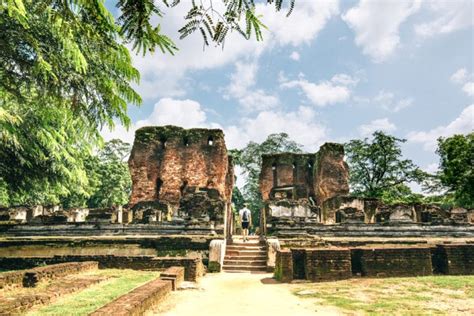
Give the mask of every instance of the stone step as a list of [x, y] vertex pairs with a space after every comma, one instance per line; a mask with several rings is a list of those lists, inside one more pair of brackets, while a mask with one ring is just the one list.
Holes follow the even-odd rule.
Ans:
[[251, 266], [233, 265], [224, 265], [223, 268], [224, 271], [233, 271], [235, 272], [240, 271], [244, 272], [253, 271], [260, 271], [265, 272], [267, 268], [265, 267], [267, 266]]
[[240, 250], [235, 250], [231, 251], [226, 251], [225, 256], [266, 256], [266, 252], [264, 251], [258, 251], [244, 250], [238, 251]]
[[235, 255], [230, 256], [226, 255], [224, 258], [224, 260], [234, 260], [232, 259], [237, 258], [240, 260], [267, 260], [267, 259], [266, 255], [239, 255], [235, 256]]
[[253, 250], [266, 250], [266, 248], [265, 246], [251, 245], [237, 245], [231, 244], [233, 245], [226, 245], [226, 249], [239, 249], [244, 250], [242, 249]]
[[241, 260], [239, 257], [238, 259], [224, 260], [224, 266], [266, 266], [266, 260]]

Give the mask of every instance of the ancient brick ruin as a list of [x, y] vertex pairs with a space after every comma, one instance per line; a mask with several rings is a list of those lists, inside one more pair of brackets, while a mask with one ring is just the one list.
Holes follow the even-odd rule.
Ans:
[[344, 150], [342, 144], [325, 143], [316, 154], [306, 154], [286, 153], [263, 155], [262, 169], [260, 177], [260, 189], [265, 205], [265, 221], [270, 230], [294, 224], [306, 226], [312, 223], [321, 223], [329, 224], [334, 223], [334, 219], [323, 212], [321, 207], [326, 200], [336, 196], [348, 194], [349, 190], [348, 179], [348, 168], [344, 160]]
[[193, 228], [199, 230], [213, 229], [218, 232], [223, 232], [224, 223], [227, 211], [229, 210], [234, 179], [232, 163], [228, 156], [223, 131], [216, 129], [185, 129], [173, 126], [161, 126], [157, 127], [144, 127], [136, 131], [136, 136], [129, 162], [133, 186], [130, 201], [130, 206], [134, 211], [134, 222], [154, 222], [181, 225], [187, 228]]

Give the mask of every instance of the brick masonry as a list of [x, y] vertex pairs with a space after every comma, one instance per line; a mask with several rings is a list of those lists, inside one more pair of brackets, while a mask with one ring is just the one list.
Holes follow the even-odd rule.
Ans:
[[170, 292], [172, 288], [171, 281], [163, 280], [158, 278], [145, 284], [118, 298], [90, 314], [92, 316], [128, 316], [143, 315], [148, 310], [162, 301]]
[[163, 271], [160, 275], [160, 279], [164, 280], [168, 280], [172, 282], [172, 288], [174, 292], [184, 280], [184, 276], [185, 270], [183, 267], [171, 267]]
[[432, 249], [433, 263], [433, 267], [436, 272], [451, 275], [468, 275], [474, 273], [474, 245], [470, 244], [461, 244], [459, 245], [439, 245]]
[[415, 276], [419, 276], [432, 275], [432, 270], [431, 253], [429, 247], [393, 247], [391, 248], [365, 248], [353, 249], [353, 256], [356, 255], [360, 260], [361, 275], [371, 277], [392, 277]]
[[105, 255], [101, 256], [65, 256], [43, 257], [4, 257], [0, 258], [0, 269], [29, 268], [44, 264], [51, 264], [69, 262], [98, 261], [100, 268], [108, 268], [145, 270], [162, 270], [174, 266], [181, 266], [185, 268], [184, 278], [188, 281], [197, 281], [204, 273], [204, 266], [200, 256], [176, 257], [137, 256], [122, 256]]
[[276, 279], [282, 282], [291, 282], [293, 279], [293, 262], [292, 253], [290, 249], [282, 249], [276, 253], [275, 270], [274, 275]]
[[98, 262], [94, 261], [88, 261], [84, 262], [72, 262], [56, 264], [35, 268], [31, 270], [25, 271], [23, 281], [23, 286], [28, 287], [36, 287], [39, 282], [45, 281], [52, 280], [68, 275], [92, 270], [98, 269]]
[[345, 248], [323, 249], [307, 249], [306, 252], [305, 265], [306, 279], [317, 282], [322, 281], [328, 281], [346, 279], [350, 278], [352, 276], [351, 267], [351, 253], [349, 249]]
[[365, 246], [349, 248], [338, 247], [332, 248], [285, 248], [278, 250], [276, 254], [274, 275], [276, 279], [282, 282], [290, 282], [296, 279], [306, 279], [314, 282], [345, 279], [349, 278], [354, 275], [365, 277], [396, 277], [425, 276], [435, 274], [460, 275], [474, 275], [474, 244], [444, 244], [433, 247], [416, 245], [410, 246], [389, 246], [369, 247]]
[[10, 271], [12, 272], [8, 272], [0, 273], [0, 289], [11, 286], [22, 286], [25, 272], [23, 271]]
[[37, 305], [43, 305], [52, 303], [59, 297], [85, 289], [92, 285], [93, 285], [105, 280], [107, 278], [100, 276], [68, 276], [59, 280], [55, 281], [50, 285], [40, 291], [31, 291], [26, 294], [10, 296], [0, 296], [0, 315], [18, 315], [23, 314], [28, 310]]

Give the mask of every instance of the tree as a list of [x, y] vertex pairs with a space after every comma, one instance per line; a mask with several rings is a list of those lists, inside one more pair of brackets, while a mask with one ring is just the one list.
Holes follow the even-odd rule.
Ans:
[[353, 193], [358, 196], [364, 197], [379, 198], [393, 196], [402, 196], [408, 194], [406, 184], [413, 181], [420, 182], [425, 178], [425, 174], [409, 159], [402, 159], [402, 155], [400, 144], [406, 141], [406, 140], [387, 135], [380, 131], [373, 133], [373, 138], [370, 142], [367, 138], [363, 140], [354, 139], [345, 145], [346, 156], [350, 171], [350, 182]]
[[452, 194], [456, 203], [461, 206], [468, 208], [474, 208], [474, 136], [474, 132], [466, 135], [457, 135], [447, 138], [439, 138], [437, 152], [440, 157], [440, 171], [436, 174], [442, 186], [446, 188], [448, 194]]
[[[158, 2], [151, 0], [117, 0], [117, 6], [122, 15], [117, 20], [106, 8], [103, 0], [0, 0], [0, 102], [0, 203], [11, 204], [22, 203], [57, 203], [59, 199], [69, 196], [71, 191], [87, 195], [86, 160], [93, 147], [101, 142], [99, 131], [103, 126], [113, 127], [115, 120], [128, 127], [127, 105], [141, 103], [141, 98], [130, 85], [139, 81], [139, 72], [132, 67], [130, 53], [124, 44], [130, 43], [136, 52], [152, 52], [158, 47], [164, 52], [172, 53], [178, 48], [167, 36], [160, 33], [160, 25], [153, 26], [151, 20], [162, 15], [161, 7], [178, 5], [179, 0]], [[262, 24], [255, 13], [255, 6], [252, 0], [222, 0], [225, 8], [220, 13], [211, 3], [206, 7], [193, 1], [180, 32], [183, 38], [196, 31], [200, 32], [207, 46], [211, 42], [221, 45], [229, 31], [236, 30], [248, 39], [253, 33], [260, 41]], [[282, 8], [282, 0], [266, 0], [278, 10]], [[244, 17], [244, 32], [239, 24]], [[289, 12], [293, 9], [294, 1], [290, 1]]]
[[249, 204], [249, 208], [252, 213], [253, 226], [259, 226], [259, 213], [263, 206], [263, 203], [259, 187], [259, 178], [261, 170], [262, 160], [262, 155], [275, 153], [288, 152], [298, 153], [302, 152], [302, 145], [295, 142], [290, 139], [288, 134], [282, 133], [269, 135], [265, 141], [259, 144], [255, 142], [251, 142], [244, 148], [240, 150], [231, 150], [230, 153], [233, 157], [234, 164], [243, 168], [243, 176], [246, 177], [246, 182], [243, 188], [243, 197]]

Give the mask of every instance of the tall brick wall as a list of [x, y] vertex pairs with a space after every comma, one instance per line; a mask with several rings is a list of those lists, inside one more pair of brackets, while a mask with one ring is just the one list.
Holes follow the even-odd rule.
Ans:
[[231, 186], [233, 179], [228, 177], [229, 169], [229, 162], [223, 132], [217, 129], [185, 129], [173, 126], [142, 127], [136, 131], [134, 144], [129, 161], [129, 165], [133, 184], [130, 202], [132, 205], [142, 201], [158, 200], [174, 205], [178, 205], [186, 186], [191, 187], [214, 189], [226, 200], [230, 200]]
[[344, 160], [344, 145], [332, 143], [325, 143], [316, 154], [284, 153], [262, 155], [262, 168], [259, 180], [260, 190], [265, 204], [264, 221], [269, 233], [282, 232], [291, 227], [294, 220], [299, 223], [303, 220], [305, 225], [310, 225], [321, 222], [328, 224], [334, 223], [334, 218], [320, 213], [324, 201], [335, 196], [348, 194], [349, 190], [348, 181], [348, 168]]
[[184, 223], [186, 228], [213, 228], [219, 233], [224, 233], [224, 226], [226, 215], [226, 211], [230, 206], [232, 190], [234, 183], [234, 176], [232, 163], [228, 156], [222, 130], [216, 129], [185, 129], [174, 126], [142, 127], [136, 131], [134, 143], [129, 161], [129, 165], [132, 181], [132, 192], [129, 204], [134, 212], [134, 221], [146, 223], [155, 222], [168, 222], [175, 226]]

